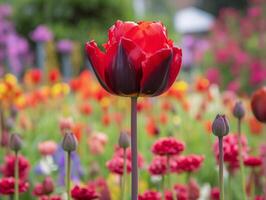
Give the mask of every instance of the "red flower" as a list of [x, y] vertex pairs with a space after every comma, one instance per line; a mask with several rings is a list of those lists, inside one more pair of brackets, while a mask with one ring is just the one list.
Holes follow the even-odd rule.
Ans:
[[171, 165], [172, 171], [173, 169], [174, 167], [174, 172], [175, 171], [179, 173], [182, 172], [193, 172], [198, 170], [201, 166], [204, 159], [204, 157], [203, 156], [194, 155], [190, 155], [186, 156], [182, 156], [178, 157], [171, 162], [176, 162], [175, 167], [172, 166], [174, 165]]
[[161, 194], [158, 192], [150, 190], [151, 191], [147, 191], [143, 193], [144, 194], [138, 196], [138, 200], [161, 200], [162, 198]]
[[[6, 177], [14, 177], [15, 161], [16, 158], [15, 155], [9, 155], [5, 157], [5, 161], [2, 167], [2, 172], [5, 178]], [[28, 160], [21, 155], [18, 156], [19, 164], [19, 178], [21, 179], [25, 179], [27, 178], [30, 166]]]
[[210, 193], [211, 200], [220, 200], [220, 193], [219, 188], [216, 187], [211, 189], [211, 195]]
[[154, 158], [149, 166], [148, 171], [151, 173], [149, 174], [156, 175], [165, 175], [167, 171], [167, 165], [166, 158], [164, 157], [158, 156]]
[[172, 41], [168, 39], [165, 26], [159, 22], [138, 22], [140, 23], [118, 21], [109, 29], [109, 40], [104, 46], [106, 52], [101, 52], [94, 41], [88, 42], [86, 45], [86, 52], [98, 79], [104, 89], [113, 94], [124, 96], [157, 96], [168, 90], [175, 80], [179, 72], [181, 65], [181, 60], [182, 54], [181, 49], [174, 47]]
[[71, 195], [74, 200], [91, 200], [96, 199], [98, 198], [98, 194], [96, 192], [94, 188], [90, 187], [86, 187], [82, 188], [78, 186], [75, 186], [71, 191]]
[[262, 165], [262, 161], [261, 158], [252, 156], [248, 156], [248, 157], [244, 159], [244, 162], [245, 166], [251, 167], [255, 167], [260, 166]]
[[255, 92], [252, 97], [251, 103], [251, 107], [254, 114], [258, 121], [265, 123], [266, 123], [266, 108], [265, 104], [266, 100], [266, 87], [263, 87]]
[[[111, 172], [119, 175], [123, 175], [123, 169], [124, 163], [124, 159], [120, 157], [116, 156], [114, 156], [111, 160], [107, 161], [106, 165], [107, 167], [110, 171]], [[131, 163], [130, 161], [126, 159], [126, 165], [127, 173], [130, 173], [131, 171]]]
[[158, 140], [153, 144], [152, 148], [152, 152], [157, 155], [177, 155], [184, 150], [185, 146], [183, 142], [177, 140], [174, 138], [170, 137], [168, 138], [162, 138]]
[[[0, 194], [5, 195], [10, 195], [14, 194], [15, 183], [15, 179], [13, 178], [3, 178], [1, 179], [0, 180]], [[27, 191], [27, 190], [29, 186], [30, 185], [26, 182], [20, 180], [19, 183], [19, 192], [22, 193], [26, 191]]]
[[60, 73], [58, 69], [51, 69], [53, 70], [49, 71], [48, 77], [50, 82], [52, 83], [56, 83], [59, 79], [60, 77]]
[[42, 76], [42, 74], [41, 70], [37, 69], [33, 69], [29, 71], [29, 75], [30, 81], [34, 84], [39, 84], [41, 80]]

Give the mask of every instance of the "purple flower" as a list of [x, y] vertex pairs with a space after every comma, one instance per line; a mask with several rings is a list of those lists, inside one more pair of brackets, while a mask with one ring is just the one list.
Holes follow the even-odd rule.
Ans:
[[67, 54], [71, 53], [73, 46], [73, 44], [71, 40], [63, 39], [65, 40], [60, 40], [57, 44], [57, 48], [60, 53], [64, 53]]
[[[65, 152], [60, 145], [57, 150], [54, 157], [55, 162], [58, 166], [59, 170], [58, 184], [62, 186], [63, 184], [64, 186], [65, 176]], [[79, 155], [75, 152], [71, 152], [71, 158], [72, 162], [71, 171], [71, 178], [73, 182], [78, 184], [80, 181], [80, 177], [83, 176], [83, 172], [80, 161]]]
[[47, 26], [43, 25], [39, 25], [31, 34], [31, 38], [36, 42], [46, 42], [53, 39], [53, 35], [49, 28]]
[[11, 16], [12, 12], [12, 7], [8, 4], [0, 4], [0, 18], [5, 18]]

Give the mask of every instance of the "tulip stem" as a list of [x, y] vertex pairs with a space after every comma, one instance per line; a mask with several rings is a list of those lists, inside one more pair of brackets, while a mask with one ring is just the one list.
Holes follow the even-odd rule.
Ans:
[[125, 193], [126, 179], [127, 172], [126, 163], [126, 149], [123, 149], [123, 176], [121, 190], [121, 200], [124, 200]]
[[248, 199], [246, 197], [246, 189], [245, 191], [246, 183], [245, 179], [244, 166], [243, 162], [242, 149], [241, 134], [241, 121], [239, 118], [238, 123], [238, 141], [239, 151], [238, 153], [240, 165], [241, 178], [243, 194], [243, 200], [244, 200]]
[[219, 180], [220, 196], [220, 200], [224, 200], [224, 188], [223, 173], [223, 137], [218, 137], [219, 143]]
[[19, 165], [18, 161], [19, 162], [18, 156], [18, 152], [15, 152], [15, 200], [19, 200], [19, 168], [18, 163]]
[[70, 200], [70, 181], [71, 165], [71, 152], [69, 151], [67, 152], [66, 161], [66, 184], [67, 196], [67, 200]]
[[131, 148], [132, 164], [132, 168], [131, 183], [132, 181], [131, 188], [131, 200], [137, 200], [138, 198], [138, 162], [137, 155], [138, 157], [137, 132], [137, 97], [131, 97]]

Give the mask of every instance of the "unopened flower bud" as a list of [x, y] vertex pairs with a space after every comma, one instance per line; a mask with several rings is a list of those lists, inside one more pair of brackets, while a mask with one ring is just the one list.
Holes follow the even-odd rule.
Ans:
[[127, 133], [128, 132], [122, 132], [120, 133], [119, 142], [119, 147], [126, 149], [127, 148], [130, 146], [130, 142], [129, 137]]
[[54, 185], [53, 181], [50, 177], [46, 177], [43, 182], [42, 184], [43, 188], [43, 193], [47, 195], [48, 195], [52, 193], [53, 193], [54, 189]]
[[9, 145], [10, 149], [16, 152], [17, 152], [21, 149], [22, 145], [22, 141], [19, 135], [17, 134], [12, 134], [10, 137]]
[[245, 110], [243, 105], [241, 101], [240, 101], [236, 103], [233, 109], [233, 114], [237, 119], [241, 119], [243, 118], [245, 114]]
[[77, 142], [76, 138], [73, 134], [73, 133], [68, 132], [66, 133], [65, 133], [62, 145], [62, 148], [65, 149], [63, 150], [68, 152], [75, 151], [77, 147]]
[[220, 115], [218, 114], [215, 119], [212, 125], [212, 130], [213, 134], [219, 137], [221, 137], [226, 136], [229, 132], [229, 124], [227, 119], [225, 115]]

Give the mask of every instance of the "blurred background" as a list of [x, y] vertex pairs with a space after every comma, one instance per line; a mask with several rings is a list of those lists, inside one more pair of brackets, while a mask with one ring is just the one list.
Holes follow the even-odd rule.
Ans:
[[94, 38], [100, 45], [106, 41], [108, 28], [117, 20], [160, 20], [167, 26], [170, 37], [175, 43], [183, 48], [184, 55], [183, 70], [184, 79], [193, 80], [194, 74], [201, 74], [208, 78], [211, 83], [219, 84], [220, 88], [231, 90], [238, 93], [248, 93], [265, 83], [266, 70], [264, 57], [266, 25], [265, 18], [265, 0], [215, 0], [189, 0], [185, 1], [169, 0], [89, 0], [59, 0], [55, 1], [49, 0], [0, 0], [0, 75], [3, 76], [6, 72], [10, 72], [21, 78], [29, 68], [35, 67], [47, 72], [54, 68], [60, 69], [66, 81], [71, 77], [76, 75], [86, 68], [91, 67], [84, 55], [84, 43]]

